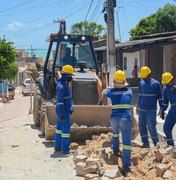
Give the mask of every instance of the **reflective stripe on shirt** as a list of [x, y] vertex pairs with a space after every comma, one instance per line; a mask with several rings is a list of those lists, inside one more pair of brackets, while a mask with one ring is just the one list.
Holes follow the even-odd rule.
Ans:
[[140, 94], [140, 96], [157, 96], [157, 94]]
[[68, 99], [72, 97], [70, 96], [65, 96], [64, 99]]
[[57, 105], [63, 105], [65, 103], [60, 102], [62, 103], [57, 103]]
[[129, 108], [130, 110], [131, 105], [127, 104], [119, 104], [115, 105], [112, 105], [112, 109], [118, 109]]

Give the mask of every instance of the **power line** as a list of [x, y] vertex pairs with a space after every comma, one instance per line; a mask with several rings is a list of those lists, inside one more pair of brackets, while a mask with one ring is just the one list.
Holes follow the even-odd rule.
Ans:
[[1, 11], [0, 10], [0, 14], [8, 11], [12, 9], [14, 9], [21, 6], [25, 5], [31, 1], [34, 1], [32, 0], [27, 0], [14, 6], [12, 6], [8, 8]]
[[93, 0], [91, 0], [91, 2], [88, 10], [85, 18], [84, 21], [85, 22], [89, 13], [90, 10], [93, 2]]

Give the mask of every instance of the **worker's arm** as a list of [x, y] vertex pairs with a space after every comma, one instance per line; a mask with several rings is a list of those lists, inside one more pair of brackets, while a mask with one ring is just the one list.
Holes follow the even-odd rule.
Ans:
[[159, 104], [161, 110], [162, 108], [162, 91], [161, 86], [158, 82], [157, 86], [156, 90], [157, 88], [157, 97]]
[[139, 113], [139, 109], [141, 97], [140, 95], [141, 93], [140, 86], [139, 88], [139, 93], [138, 104], [136, 106], [136, 112], [137, 116]]
[[169, 102], [167, 89], [165, 87], [164, 91], [163, 100], [162, 106], [162, 110], [165, 111], [168, 107]]
[[57, 101], [56, 106], [58, 106], [60, 116], [63, 116], [61, 117], [65, 116], [64, 103], [64, 88], [60, 83], [57, 87], [57, 93], [56, 91], [57, 95], [56, 93], [57, 97]]
[[165, 112], [163, 112], [167, 109], [168, 105], [169, 102], [167, 93], [167, 89], [165, 87], [164, 92], [162, 104], [162, 107], [159, 113], [160, 114], [160, 118], [163, 119], [165, 119]]

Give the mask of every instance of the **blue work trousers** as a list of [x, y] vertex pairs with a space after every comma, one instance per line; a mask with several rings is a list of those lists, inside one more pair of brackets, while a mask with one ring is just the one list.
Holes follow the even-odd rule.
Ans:
[[139, 111], [139, 130], [141, 137], [142, 143], [145, 145], [149, 145], [148, 136], [148, 130], [149, 130], [152, 140], [155, 146], [159, 140], [158, 137], [158, 135], [156, 127], [157, 122], [156, 121], [156, 111]]
[[121, 117], [123, 116], [114, 116], [110, 118], [110, 122], [112, 127], [112, 148], [114, 152], [119, 151], [119, 132], [121, 131], [123, 143], [123, 165], [130, 166], [131, 164], [131, 147], [132, 129], [132, 122], [130, 114], [129, 116]]
[[166, 118], [163, 128], [165, 134], [167, 139], [167, 144], [170, 145], [174, 146], [174, 142], [172, 134], [172, 130], [174, 126], [176, 123], [176, 112], [169, 111], [169, 112]]
[[63, 121], [60, 120], [60, 118], [59, 114], [57, 114], [58, 118], [57, 125], [55, 133], [55, 150], [61, 150], [65, 152], [71, 151], [70, 150], [70, 112], [67, 112], [65, 115], [65, 120]]

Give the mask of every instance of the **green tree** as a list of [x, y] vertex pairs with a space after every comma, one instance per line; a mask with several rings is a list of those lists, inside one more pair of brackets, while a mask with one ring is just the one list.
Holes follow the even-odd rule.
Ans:
[[105, 28], [101, 25], [94, 22], [90, 22], [90, 23], [86, 21], [84, 22], [80, 22], [73, 24], [71, 28], [71, 32], [72, 34], [83, 35], [91, 35], [98, 36], [102, 37], [100, 36], [105, 36], [106, 32], [105, 34]]
[[6, 40], [4, 39], [0, 39], [0, 78], [1, 80], [6, 79], [10, 80], [15, 78], [16, 75], [18, 71], [18, 66], [16, 62], [16, 53], [15, 48], [11, 45], [14, 43], [10, 42], [6, 42]]
[[157, 9], [159, 10], [155, 13], [147, 17], [140, 20], [136, 27], [130, 30], [131, 39], [135, 39], [136, 37], [144, 35], [148, 35], [158, 33], [175, 31], [176, 29], [176, 6], [170, 4], [166, 4], [163, 8]]

